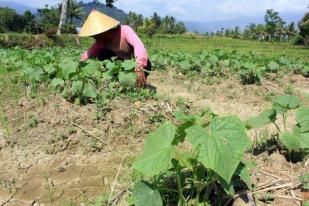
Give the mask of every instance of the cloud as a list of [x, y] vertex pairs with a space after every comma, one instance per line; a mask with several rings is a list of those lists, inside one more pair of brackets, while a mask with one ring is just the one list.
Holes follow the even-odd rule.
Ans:
[[[115, 4], [117, 7], [127, 12], [132, 11], [147, 16], [151, 16], [156, 11], [160, 16], [171, 15], [182, 21], [205, 21], [224, 20], [233, 19], [245, 16], [259, 16], [263, 15], [267, 9], [273, 9], [280, 12], [298, 12], [303, 13], [308, 10], [306, 5], [309, 5], [309, 0], [117, 0]], [[42, 1], [36, 0], [20, 0], [17, 2], [34, 7], [42, 7], [46, 4], [51, 5], [56, 5], [62, 1], [60, 0], [46, 0]], [[84, 0], [84, 2], [88, 2], [92, 0]], [[105, 2], [105, 0], [101, 0], [99, 1]]]
[[54, 6], [58, 4], [59, 3], [61, 3], [61, 0], [46, 0], [42, 1], [36, 0], [18, 0], [20, 1], [15, 1], [15, 2], [23, 4], [28, 6], [37, 8], [41, 8], [45, 6], [47, 3], [50, 6]]
[[156, 10], [161, 15], [174, 15], [177, 19], [186, 20], [203, 21], [224, 20], [246, 16], [250, 16], [263, 15], [267, 9], [273, 9], [280, 12], [305, 12], [308, 4], [309, 6], [309, 0], [305, 4], [304, 0], [216, 0], [167, 0], [117, 0], [116, 5], [120, 8], [126, 11], [132, 11], [149, 16]]
[[268, 9], [273, 9], [280, 12], [293, 11], [304, 11], [306, 7], [306, 5], [303, 0], [271, 0], [273, 1], [265, 0], [253, 0], [249, 1], [245, 0], [236, 0], [238, 1], [232, 0], [227, 0], [219, 3], [214, 6], [220, 13], [229, 15], [230, 14], [239, 14], [248, 16], [253, 15], [260, 14], [258, 13], [264, 12]]

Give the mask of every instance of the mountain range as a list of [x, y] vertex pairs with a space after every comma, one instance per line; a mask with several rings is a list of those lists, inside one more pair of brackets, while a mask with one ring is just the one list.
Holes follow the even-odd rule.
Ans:
[[32, 7], [27, 6], [16, 2], [6, 1], [0, 1], [0, 7], [6, 7], [14, 9], [18, 14], [22, 14], [25, 12], [23, 11], [29, 10], [33, 13], [36, 13], [37, 11], [37, 9]]
[[[251, 23], [263, 24], [264, 23], [264, 16], [257, 16], [253, 17], [241, 17], [230, 20], [220, 21], [201, 22], [193, 21], [189, 21], [184, 23], [189, 31], [196, 31], [201, 33], [210, 32], [214, 32], [219, 31], [223, 28], [226, 29], [230, 29], [234, 28], [238, 26], [242, 29], [243, 29]], [[281, 12], [280, 15], [286, 23], [290, 23], [293, 22], [297, 25], [298, 22], [300, 21], [304, 14], [295, 12]]]
[[[184, 22], [186, 26], [189, 31], [194, 31], [202, 33], [209, 32], [213, 32], [221, 30], [221, 28], [234, 28], [239, 25], [240, 29], [244, 29], [250, 23], [264, 23], [264, 16], [255, 16], [253, 17], [241, 17], [230, 20], [220, 21], [188, 21]], [[79, 2], [84, 9], [86, 16], [94, 9], [101, 11], [105, 13], [122, 22], [123, 22], [127, 15], [125, 12], [115, 7], [110, 8], [103, 4], [91, 2], [89, 3], [85, 3]], [[15, 9], [17, 13], [22, 14], [25, 10], [29, 10], [33, 13], [37, 13], [37, 9], [15, 2], [4, 1], [0, 1], [0, 7], [7, 7]], [[279, 15], [288, 23], [293, 22], [297, 23], [302, 18], [303, 14], [295, 12], [283, 12]], [[82, 25], [83, 20], [74, 20], [74, 22], [78, 27]]]

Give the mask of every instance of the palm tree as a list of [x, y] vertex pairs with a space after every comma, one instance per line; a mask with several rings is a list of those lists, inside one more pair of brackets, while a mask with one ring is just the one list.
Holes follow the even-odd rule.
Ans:
[[68, 16], [70, 19], [70, 24], [73, 24], [73, 20], [74, 18], [78, 19], [82, 19], [83, 18], [85, 14], [82, 7], [78, 4], [76, 0], [69, 0], [68, 11]]

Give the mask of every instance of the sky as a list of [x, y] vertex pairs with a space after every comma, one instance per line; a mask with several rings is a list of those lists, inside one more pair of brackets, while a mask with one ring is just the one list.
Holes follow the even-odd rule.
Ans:
[[[267, 9], [271, 8], [279, 12], [299, 12], [302, 14], [309, 10], [308, 8], [309, 4], [309, 0], [117, 0], [115, 4], [118, 8], [123, 10], [126, 12], [131, 11], [148, 16], [152, 15], [156, 10], [160, 16], [171, 15], [182, 21], [218, 21], [235, 19], [241, 17], [260, 16], [264, 15]], [[55, 5], [62, 0], [7, 0], [10, 1], [14, 1], [32, 7], [42, 7], [46, 4]], [[89, 2], [89, 0], [84, 0], [84, 2]], [[100, 1], [105, 2], [105, 0]]]

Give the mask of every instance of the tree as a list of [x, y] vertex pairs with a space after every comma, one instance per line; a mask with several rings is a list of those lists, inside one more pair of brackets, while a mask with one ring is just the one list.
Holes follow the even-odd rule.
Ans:
[[287, 31], [288, 39], [290, 40], [294, 38], [296, 36], [297, 32], [295, 27], [295, 23], [293, 22], [291, 22], [287, 27]]
[[233, 31], [232, 34], [233, 32], [233, 38], [239, 39], [240, 37], [241, 39], [241, 32], [239, 26], [236, 26]]
[[124, 22], [126, 24], [130, 26], [136, 31], [138, 28], [139, 27], [143, 25], [143, 17], [142, 15], [138, 15], [135, 13], [130, 11], [127, 16]]
[[81, 19], [83, 18], [85, 14], [82, 7], [80, 5], [76, 0], [69, 0], [68, 9], [68, 16], [70, 19], [70, 24], [73, 24], [73, 20], [74, 18], [77, 19]]
[[24, 26], [24, 31], [28, 33], [36, 34], [40, 32], [41, 32], [41, 30], [38, 25], [35, 19], [35, 16], [30, 12], [32, 11], [26, 10], [24, 13], [23, 17], [21, 18], [23, 18]]
[[60, 35], [61, 33], [62, 26], [66, 23], [68, 11], [68, 8], [69, 0], [62, 0], [62, 4], [60, 5], [62, 5], [60, 18], [58, 29], [57, 31], [57, 35]]
[[273, 38], [276, 31], [281, 31], [280, 29], [282, 28], [285, 23], [279, 15], [280, 14], [272, 9], [268, 9], [270, 10], [267, 10], [264, 18], [265, 20], [266, 26], [266, 30], [268, 34], [268, 40], [271, 41], [272, 41]]
[[[113, 7], [113, 5], [116, 0], [106, 0], [105, 2], [106, 6], [111, 7]], [[99, 2], [100, 4], [100, 0], [93, 0], [93, 2], [98, 4]]]
[[155, 12], [154, 11], [152, 18], [151, 16], [151, 20], [155, 25], [156, 29], [158, 29], [161, 25], [162, 21], [160, 16]]
[[302, 39], [304, 44], [308, 47], [309, 45], [309, 12], [307, 12], [298, 24], [299, 29], [299, 31], [300, 29], [299, 34]]
[[257, 31], [257, 25], [254, 23], [250, 23], [246, 28], [244, 32], [244, 36], [246, 39], [250, 39], [254, 40], [258, 38]]
[[17, 32], [21, 30], [20, 28], [20, 24], [22, 24], [22, 22], [20, 22], [20, 19], [18, 15], [15, 10], [8, 8], [0, 8], [0, 32], [2, 33], [12, 31]]
[[164, 33], [173, 33], [174, 31], [174, 29], [176, 21], [174, 17], [172, 16], [165, 16], [162, 21], [162, 26], [161, 26], [163, 34]]
[[186, 28], [184, 23], [183, 22], [179, 22], [175, 25], [174, 29], [174, 33], [177, 34], [182, 34], [186, 32]]
[[45, 5], [45, 8], [39, 9], [38, 8], [39, 20], [40, 26], [42, 27], [44, 31], [46, 31], [50, 29], [55, 28], [58, 26], [60, 17], [60, 11], [61, 9], [54, 7], [49, 8], [48, 5]]

